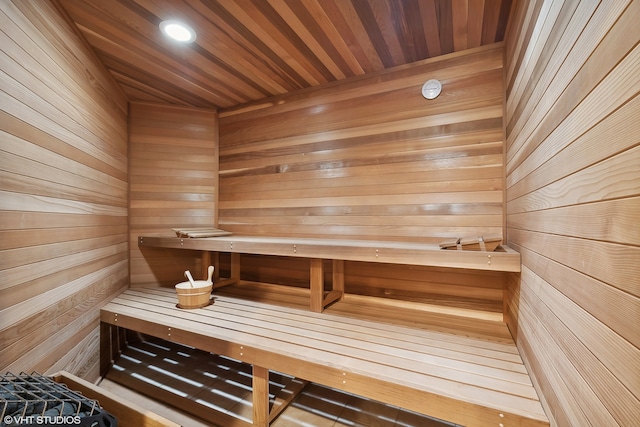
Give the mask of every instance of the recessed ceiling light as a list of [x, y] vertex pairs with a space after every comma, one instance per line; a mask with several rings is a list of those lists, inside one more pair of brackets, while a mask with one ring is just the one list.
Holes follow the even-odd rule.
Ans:
[[162, 31], [165, 34], [174, 40], [185, 43], [190, 43], [196, 40], [196, 34], [194, 30], [189, 26], [181, 22], [174, 20], [168, 20], [160, 23], [159, 27]]

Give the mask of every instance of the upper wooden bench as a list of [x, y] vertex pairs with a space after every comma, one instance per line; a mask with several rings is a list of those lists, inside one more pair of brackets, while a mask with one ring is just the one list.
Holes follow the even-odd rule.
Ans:
[[322, 259], [371, 262], [441, 267], [513, 272], [520, 272], [520, 254], [507, 246], [499, 246], [497, 250], [492, 252], [443, 250], [436, 244], [408, 242], [305, 238], [268, 237], [236, 235], [204, 238], [187, 238], [162, 235], [139, 236], [139, 246], [186, 249], [208, 251], [270, 255]]
[[[145, 235], [138, 238], [139, 246], [196, 250], [202, 251], [204, 269], [211, 263], [210, 252], [228, 252], [232, 254], [231, 269], [231, 279], [217, 282], [216, 287], [238, 282], [240, 278], [240, 253], [250, 254], [284, 256], [310, 259], [310, 310], [319, 312], [332, 303], [342, 298], [344, 294], [344, 261], [356, 261], [465, 269], [511, 272], [520, 272], [521, 264], [520, 254], [504, 245], [491, 252], [448, 250], [441, 249], [437, 244], [406, 242], [332, 239], [249, 236], [237, 235], [202, 238], [193, 238], [162, 235]], [[333, 261], [332, 291], [324, 293], [324, 281], [323, 260]]]

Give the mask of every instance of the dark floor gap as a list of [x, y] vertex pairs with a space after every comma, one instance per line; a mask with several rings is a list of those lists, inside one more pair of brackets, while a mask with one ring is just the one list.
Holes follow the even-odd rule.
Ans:
[[[251, 423], [252, 411], [251, 389], [252, 377], [252, 366], [237, 360], [151, 337], [140, 336], [128, 343], [107, 374], [108, 379], [190, 414], [221, 427], [226, 427], [225, 422], [219, 419], [222, 415]], [[450, 427], [456, 425], [314, 383], [308, 383], [271, 425], [275, 427], [313, 426], [318, 427]], [[276, 396], [282, 397], [290, 390], [301, 388], [298, 379], [270, 370], [270, 405], [274, 404]]]

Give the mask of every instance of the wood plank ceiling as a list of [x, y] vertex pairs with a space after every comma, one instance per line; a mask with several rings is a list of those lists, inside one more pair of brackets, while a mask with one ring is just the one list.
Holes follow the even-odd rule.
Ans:
[[[436, 56], [502, 41], [513, 0], [58, 0], [131, 101], [147, 101], [210, 108], [225, 109], [264, 98], [330, 82], [371, 73]], [[195, 43], [183, 46], [170, 41], [159, 32], [159, 23], [166, 19], [180, 19], [193, 27], [198, 35]]]

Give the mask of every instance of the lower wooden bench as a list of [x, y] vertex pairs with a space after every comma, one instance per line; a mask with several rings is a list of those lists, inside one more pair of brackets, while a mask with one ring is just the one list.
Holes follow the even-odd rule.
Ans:
[[[470, 329], [478, 330], [478, 319], [451, 318], [452, 327], [431, 329], [420, 322], [413, 326], [384, 322], [382, 317], [375, 321], [363, 319], [350, 313], [348, 298], [319, 314], [305, 309], [238, 297], [228, 293], [215, 295], [215, 303], [202, 309], [183, 310], [176, 307], [175, 290], [168, 288], [137, 288], [127, 290], [101, 309], [101, 320], [107, 329], [116, 326], [165, 339], [236, 359], [253, 365], [253, 425], [268, 426], [270, 421], [268, 386], [269, 369], [465, 426], [543, 426], [549, 424], [522, 361], [503, 322], [484, 322], [492, 325], [485, 336], [478, 332], [470, 336], [451, 333], [452, 329], [464, 331], [466, 321]], [[108, 336], [101, 341], [108, 343]]]

